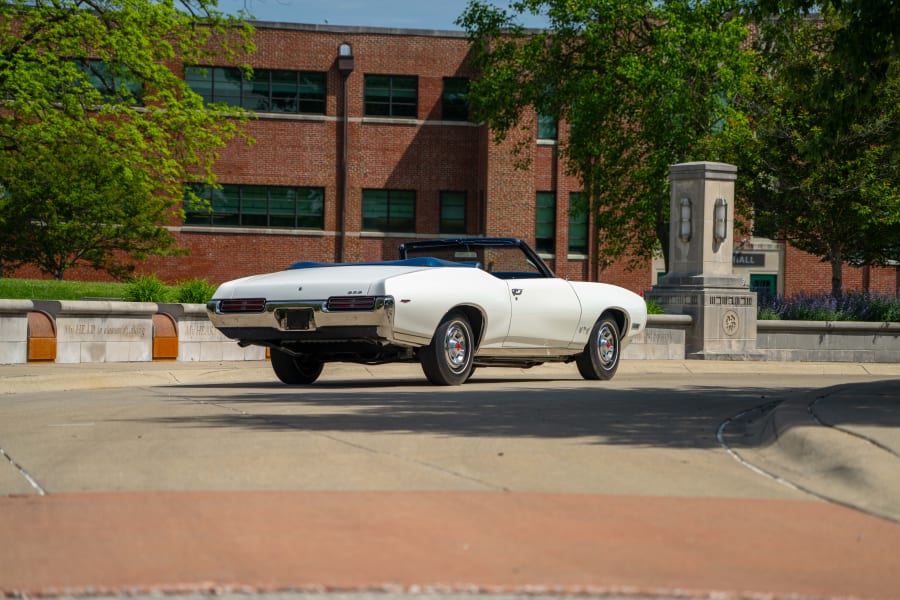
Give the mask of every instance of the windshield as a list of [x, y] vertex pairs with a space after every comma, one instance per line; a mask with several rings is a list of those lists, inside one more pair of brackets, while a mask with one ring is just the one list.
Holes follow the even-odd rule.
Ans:
[[547, 277], [546, 267], [542, 264], [536, 264], [536, 259], [529, 256], [521, 247], [514, 245], [493, 245], [487, 246], [468, 243], [441, 245], [423, 245], [419, 248], [414, 244], [407, 244], [404, 249], [406, 258], [411, 258], [427, 256], [470, 265], [484, 270], [501, 279], [530, 278]]

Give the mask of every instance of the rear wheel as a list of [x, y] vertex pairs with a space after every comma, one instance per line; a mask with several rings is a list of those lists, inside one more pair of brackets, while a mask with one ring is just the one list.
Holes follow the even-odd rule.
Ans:
[[620, 336], [618, 326], [614, 318], [607, 314], [603, 314], [593, 327], [588, 341], [582, 354], [578, 356], [576, 363], [579, 371], [583, 378], [589, 380], [610, 380], [615, 374], [619, 365], [620, 353]]
[[273, 348], [271, 352], [271, 364], [276, 375], [283, 383], [291, 385], [304, 385], [313, 383], [322, 372], [324, 363], [311, 355], [293, 356]]
[[444, 318], [435, 331], [431, 344], [419, 350], [420, 361], [424, 372], [429, 381], [438, 385], [459, 385], [463, 383], [470, 377], [473, 367], [474, 348], [472, 331], [467, 319], [462, 314], [453, 313]]

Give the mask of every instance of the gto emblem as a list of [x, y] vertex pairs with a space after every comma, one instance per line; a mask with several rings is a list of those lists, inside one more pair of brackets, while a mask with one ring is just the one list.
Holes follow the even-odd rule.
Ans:
[[360, 295], [364, 292], [360, 290], [351, 290], [346, 293], [349, 295]]

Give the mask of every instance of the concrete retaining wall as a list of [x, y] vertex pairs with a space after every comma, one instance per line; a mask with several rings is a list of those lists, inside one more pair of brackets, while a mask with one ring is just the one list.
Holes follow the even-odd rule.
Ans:
[[242, 348], [214, 328], [207, 318], [205, 305], [140, 303], [105, 300], [56, 301], [0, 300], [0, 364], [13, 364], [30, 362], [31, 348], [37, 342], [29, 328], [29, 315], [41, 310], [52, 319], [55, 331], [55, 353], [51, 362], [64, 363], [101, 362], [142, 362], [154, 360], [154, 317], [161, 313], [169, 315], [175, 320], [178, 348], [176, 361], [216, 361], [263, 360], [266, 356], [265, 348], [256, 347]]
[[622, 359], [636, 359], [655, 360], [660, 359], [681, 360], [685, 359], [685, 352], [687, 331], [692, 323], [692, 318], [688, 315], [648, 315], [648, 327], [631, 341], [622, 354]]
[[28, 313], [34, 309], [33, 301], [27, 300], [0, 300], [0, 363], [8, 364], [13, 363], [23, 363], [27, 362]]
[[35, 309], [43, 311], [52, 316], [56, 323], [57, 345], [56, 363], [105, 362], [136, 362], [152, 360], [153, 326], [152, 317], [157, 311], [157, 304], [106, 300], [86, 301], [56, 301], [36, 300], [34, 304]]
[[266, 358], [266, 349], [258, 346], [242, 348], [234, 341], [219, 332], [208, 319], [205, 304], [159, 304], [159, 311], [171, 315], [178, 325], [178, 361], [223, 361], [262, 360]]
[[[85, 301], [52, 301], [0, 300], [0, 364], [24, 363], [29, 360], [29, 312], [42, 311], [52, 317], [56, 338], [55, 363], [97, 362], [137, 362], [153, 360], [154, 315], [161, 313], [171, 316], [176, 323], [178, 352], [174, 360], [204, 362], [251, 360], [265, 360], [266, 350], [260, 347], [241, 348], [214, 328], [208, 320], [205, 305], [140, 303], [99, 300]], [[811, 322], [793, 321], [758, 321], [757, 326], [757, 357], [762, 360], [830, 362], [900, 362], [900, 323]], [[693, 320], [688, 315], [649, 315], [647, 329], [626, 348], [623, 355], [624, 359], [685, 360], [686, 336]]]
[[789, 361], [889, 363], [900, 363], [900, 323], [829, 322], [786, 321], [757, 321], [757, 350], [763, 353], [766, 360]]

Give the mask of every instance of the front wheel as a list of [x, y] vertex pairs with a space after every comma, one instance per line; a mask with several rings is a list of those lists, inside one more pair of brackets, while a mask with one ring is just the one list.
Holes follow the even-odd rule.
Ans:
[[610, 316], [605, 314], [597, 321], [592, 329], [589, 339], [582, 354], [577, 357], [576, 363], [579, 371], [583, 378], [589, 380], [610, 380], [615, 374], [619, 365], [620, 353], [620, 336], [617, 322]]
[[324, 363], [312, 356], [294, 356], [273, 348], [270, 354], [272, 367], [279, 380], [288, 385], [304, 385], [313, 383], [322, 372]]
[[470, 377], [473, 367], [474, 348], [472, 331], [467, 319], [461, 314], [453, 313], [444, 318], [435, 331], [431, 344], [419, 349], [419, 357], [424, 373], [430, 382], [439, 385], [459, 385], [463, 383]]

